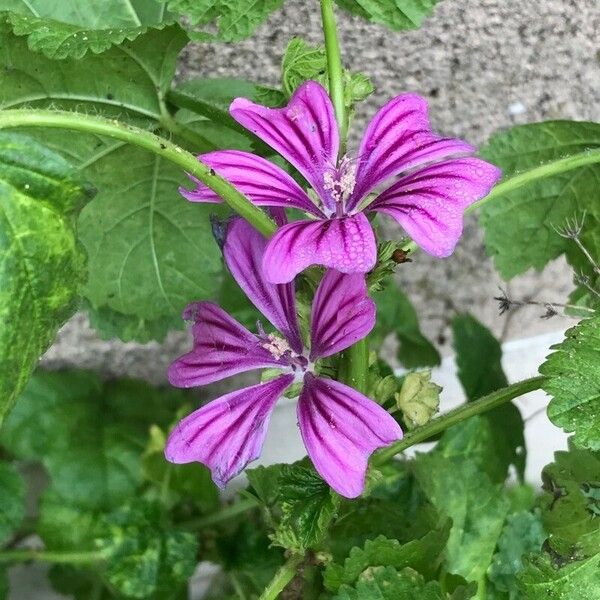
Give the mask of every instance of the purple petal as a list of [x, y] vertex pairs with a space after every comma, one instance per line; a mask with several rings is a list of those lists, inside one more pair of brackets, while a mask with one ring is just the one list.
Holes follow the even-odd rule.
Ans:
[[359, 166], [356, 177], [356, 186], [347, 206], [349, 211], [354, 209], [364, 197], [378, 185], [388, 179], [423, 163], [439, 160], [458, 153], [471, 153], [475, 151], [473, 147], [462, 140], [438, 136], [432, 132], [427, 112], [427, 103], [425, 99], [415, 94], [403, 94], [393, 99], [379, 110], [369, 124], [362, 140], [359, 152]]
[[170, 367], [168, 374], [170, 383], [177, 387], [187, 388], [211, 383], [238, 373], [260, 368], [286, 366], [286, 361], [276, 360], [270, 352], [263, 347], [260, 339], [241, 325], [215, 304], [208, 302], [199, 302], [188, 306], [183, 315], [185, 320], [193, 320], [192, 332], [194, 340], [193, 350], [174, 361]]
[[294, 380], [293, 375], [282, 375], [276, 379], [227, 394], [207, 404], [180, 421], [171, 433], [165, 448], [165, 457], [171, 462], [179, 464], [194, 462], [199, 462], [211, 469], [213, 481], [221, 488], [232, 478], [243, 470], [248, 463], [260, 455], [272, 409], [277, 400]]
[[[259, 206], [279, 206], [287, 208], [297, 208], [303, 211], [319, 216], [323, 216], [321, 212], [302, 189], [285, 171], [261, 157], [246, 152], [234, 150], [225, 150], [212, 152], [198, 156], [199, 160], [210, 167], [218, 174], [227, 180], [237, 188], [255, 204]], [[181, 187], [179, 191], [187, 199], [193, 202], [221, 203], [222, 199], [211, 189], [195, 177], [189, 176], [196, 185], [195, 189], [191, 190]]]
[[348, 498], [356, 498], [363, 491], [369, 458], [373, 451], [402, 438], [402, 431], [390, 414], [377, 404], [350, 387], [332, 380], [320, 378], [307, 373], [304, 379], [304, 387], [299, 399], [297, 410], [300, 429], [308, 454], [321, 477], [339, 494]]
[[446, 257], [452, 253], [462, 233], [464, 209], [472, 203], [486, 196], [501, 175], [501, 171], [495, 166], [475, 158], [462, 158], [448, 161], [427, 167], [403, 178], [381, 194], [366, 210], [386, 213], [394, 218], [417, 244], [430, 254], [437, 257]]
[[264, 141], [295, 166], [325, 201], [330, 197], [324, 186], [324, 173], [336, 166], [339, 144], [339, 135], [332, 103], [325, 89], [318, 82], [308, 81], [298, 88], [285, 108], [278, 109], [270, 108], [255, 104], [244, 98], [235, 99], [229, 109], [233, 118]]
[[364, 275], [360, 274], [343, 274], [334, 270], [328, 270], [320, 283], [313, 302], [311, 320], [311, 360], [326, 357], [345, 349], [365, 337], [373, 329], [376, 319], [376, 307], [373, 301], [369, 298]]
[[270, 281], [280, 283], [291, 281], [299, 272], [311, 265], [321, 265], [346, 273], [367, 272], [375, 266], [377, 252], [374, 234], [372, 228], [364, 214], [360, 213], [353, 216], [316, 221], [301, 220], [289, 224], [279, 229], [269, 243], [264, 254], [263, 267], [266, 278]]
[[248, 297], [257, 308], [287, 339], [292, 349], [297, 353], [301, 353], [303, 348], [297, 318], [294, 282], [281, 285], [270, 283], [266, 280], [262, 270], [262, 263], [267, 240], [242, 218], [235, 218], [229, 225], [223, 251], [226, 262], [234, 278]]

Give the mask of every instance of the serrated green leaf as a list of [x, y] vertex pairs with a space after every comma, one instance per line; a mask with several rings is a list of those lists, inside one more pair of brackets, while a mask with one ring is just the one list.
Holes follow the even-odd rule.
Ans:
[[[502, 348], [488, 329], [468, 313], [454, 318], [452, 324], [459, 378], [469, 401], [474, 401], [509, 384], [501, 364]], [[483, 416], [483, 422], [487, 427], [492, 446], [487, 462], [487, 471], [494, 481], [503, 482], [506, 478], [510, 464], [514, 465], [521, 480], [524, 476], [526, 458], [524, 432], [524, 423], [519, 410], [514, 404], [510, 403], [501, 406]]]
[[8, 11], [7, 19], [14, 33], [19, 36], [26, 36], [29, 48], [35, 52], [41, 52], [50, 59], [81, 58], [89, 51], [98, 54], [127, 40], [131, 41], [147, 31], [149, 27], [161, 28], [168, 22], [174, 22], [164, 7], [146, 0], [49, 0], [0, 0], [0, 11]]
[[426, 17], [430, 15], [436, 5], [441, 0], [335, 0], [340, 7], [371, 22], [382, 24], [396, 31], [419, 28]]
[[21, 476], [13, 465], [0, 461], [0, 546], [7, 541], [12, 534], [20, 525], [23, 519], [25, 512], [25, 484]]
[[103, 532], [96, 545], [106, 557], [107, 561], [103, 577], [122, 594], [128, 597], [145, 599], [151, 597], [156, 593], [167, 592], [174, 594], [178, 588], [184, 587], [195, 569], [197, 561], [198, 541], [193, 534], [176, 530], [161, 524], [162, 511], [159, 505], [141, 502], [122, 507], [102, 519]]
[[323, 576], [325, 586], [329, 591], [337, 592], [342, 585], [352, 585], [367, 568], [382, 566], [391, 566], [398, 570], [409, 567], [420, 573], [427, 579], [433, 578], [439, 565], [439, 559], [447, 541], [450, 528], [450, 523], [443, 529], [429, 532], [421, 538], [402, 544], [396, 540], [392, 540], [382, 536], [366, 542], [363, 548], [353, 548], [343, 564], [330, 563], [325, 570]]
[[78, 211], [89, 192], [79, 179], [74, 177], [74, 167], [59, 156], [26, 136], [1, 132], [0, 137], [0, 413], [0, 423], [11, 408], [30, 375], [39, 357], [51, 343], [58, 329], [76, 310], [80, 290], [85, 278], [85, 256], [77, 242], [75, 223]]
[[226, 42], [236, 42], [252, 35], [257, 27], [266, 20], [270, 14], [281, 7], [283, 0], [158, 0], [166, 3], [170, 11], [184, 17], [190, 28], [189, 33], [191, 39], [198, 41], [216, 40]]
[[51, 373], [38, 373], [31, 379], [18, 404], [7, 420], [0, 434], [1, 443], [19, 458], [40, 460], [46, 468], [52, 481], [52, 490], [73, 504], [92, 511], [118, 506], [136, 490], [142, 481], [141, 453], [144, 447], [149, 425], [154, 422], [163, 423], [165, 413], [170, 413], [176, 403], [183, 403], [185, 396], [178, 391], [161, 392], [142, 382], [125, 381], [103, 384], [97, 375], [80, 370]]
[[324, 537], [328, 527], [334, 516], [340, 499], [318, 475], [312, 466], [295, 463], [290, 465], [282, 465], [278, 480], [278, 502], [281, 507], [282, 517], [278, 527], [273, 536], [274, 543], [289, 549], [302, 550], [317, 546]]
[[548, 378], [543, 382], [543, 388], [552, 398], [547, 410], [549, 419], [568, 433], [574, 432], [574, 440], [577, 445], [594, 450], [600, 450], [600, 413], [598, 409], [600, 398], [600, 370], [598, 366], [600, 358], [600, 317], [594, 317], [582, 321], [566, 332], [564, 341], [552, 347], [555, 350], [540, 367], [540, 373]]
[[488, 572], [488, 577], [496, 591], [508, 594], [508, 600], [518, 600], [522, 597], [519, 591], [516, 578], [523, 566], [523, 557], [530, 553], [539, 552], [543, 543], [546, 538], [546, 534], [539, 513], [523, 512], [511, 514], [508, 518], [498, 542], [498, 550], [494, 556], [492, 563]]
[[397, 337], [400, 344], [397, 355], [399, 361], [407, 368], [414, 368], [440, 365], [440, 355], [430, 341], [425, 338], [420, 329], [417, 314], [409, 299], [392, 280], [384, 290], [374, 294], [373, 298], [377, 305], [377, 322], [375, 332], [379, 339], [383, 339], [388, 333], [393, 332]]
[[[497, 268], [504, 278], [509, 279], [531, 267], [540, 270], [551, 260], [563, 254], [573, 243], [557, 234], [555, 229], [563, 226], [566, 220], [581, 216], [583, 210], [594, 219], [600, 218], [600, 211], [596, 200], [600, 171], [600, 165], [594, 164], [542, 179], [485, 203], [478, 211], [485, 231], [485, 241], [488, 253], [493, 257]], [[502, 168], [505, 180], [519, 173], [559, 159], [577, 155], [600, 146], [600, 124], [588, 122], [549, 121], [515, 127], [506, 132], [494, 135], [481, 151], [482, 156]]]
[[499, 486], [493, 484], [480, 465], [479, 447], [472, 448], [469, 444], [461, 444], [457, 447], [452, 439], [456, 434], [450, 430], [442, 438], [436, 449], [427, 454], [418, 455], [413, 467], [418, 482], [429, 499], [443, 517], [452, 519], [452, 526], [446, 550], [446, 567], [449, 572], [461, 575], [468, 581], [480, 581], [489, 566], [505, 520], [509, 505], [508, 501], [500, 492]]
[[569, 563], [561, 568], [555, 566], [548, 555], [532, 555], [526, 563], [526, 568], [519, 574], [519, 586], [525, 600], [600, 600], [600, 553], [586, 560]]

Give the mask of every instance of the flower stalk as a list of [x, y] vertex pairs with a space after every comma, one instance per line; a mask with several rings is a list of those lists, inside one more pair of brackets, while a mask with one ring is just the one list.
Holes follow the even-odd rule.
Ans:
[[298, 572], [298, 568], [303, 560], [305, 556], [297, 554], [293, 554], [287, 561], [277, 572], [269, 584], [260, 596], [259, 600], [273, 600], [279, 597], [279, 595], [295, 576]]

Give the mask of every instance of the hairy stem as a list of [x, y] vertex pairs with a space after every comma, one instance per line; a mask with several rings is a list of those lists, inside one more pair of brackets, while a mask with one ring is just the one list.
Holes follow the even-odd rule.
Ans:
[[13, 550], [0, 551], [0, 563], [12, 563], [33, 561], [46, 562], [58, 564], [85, 564], [102, 561], [105, 556], [100, 552], [95, 551], [85, 552], [58, 552], [44, 551], [32, 549], [17, 549]]
[[275, 600], [283, 590], [290, 582], [296, 574], [300, 563], [304, 560], [304, 555], [292, 555], [282, 567], [277, 572], [271, 581], [260, 596], [259, 600]]
[[377, 452], [372, 459], [371, 464], [380, 465], [391, 459], [397, 454], [414, 445], [425, 441], [453, 426], [473, 416], [487, 412], [522, 395], [541, 388], [545, 378], [538, 376], [518, 382], [496, 391], [475, 401], [462, 405], [451, 411], [410, 432], [401, 440]]
[[336, 118], [340, 130], [341, 152], [343, 153], [346, 143], [348, 124], [344, 96], [343, 69], [339, 42], [332, 0], [321, 0], [322, 25], [324, 34], [328, 73], [329, 83], [329, 93], [335, 110]]
[[340, 366], [338, 374], [339, 379], [363, 394], [367, 392], [368, 357], [369, 353], [367, 337], [347, 349], [340, 356]]
[[249, 222], [266, 237], [270, 237], [277, 229], [276, 225], [264, 211], [254, 205], [230, 183], [217, 174], [208, 166], [202, 163], [192, 154], [166, 139], [148, 131], [122, 123], [116, 120], [64, 111], [16, 109], [0, 111], [0, 129], [24, 127], [43, 127], [73, 130], [100, 135], [120, 140], [146, 149], [174, 163], [204, 183], [217, 194], [235, 211]]

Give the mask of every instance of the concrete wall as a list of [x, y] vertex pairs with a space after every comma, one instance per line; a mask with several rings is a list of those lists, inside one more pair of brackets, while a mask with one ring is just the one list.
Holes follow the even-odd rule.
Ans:
[[[354, 125], [353, 140], [376, 108], [392, 96], [406, 90], [419, 92], [430, 99], [432, 121], [439, 131], [480, 144], [496, 130], [519, 123], [558, 118], [600, 120], [600, 7], [597, 0], [443, 0], [421, 30], [399, 34], [339, 12], [339, 21], [345, 61], [351, 68], [371, 75], [378, 92], [360, 108]], [[525, 308], [508, 320], [497, 315], [497, 304], [493, 299], [501, 282], [485, 254], [475, 218], [469, 218], [461, 245], [450, 259], [438, 262], [420, 253], [412, 264], [401, 266], [398, 278], [419, 308], [424, 330], [438, 341], [443, 352], [451, 350], [445, 317], [455, 309], [472, 311], [503, 338], [523, 337], [568, 326], [567, 319], [539, 320], [540, 310]], [[290, 37], [299, 34], [311, 42], [321, 41], [318, 1], [288, 0], [283, 10], [277, 13], [249, 40], [237, 45], [191, 45], [182, 60], [181, 76], [237, 76], [276, 86], [281, 56]], [[97, 340], [83, 316], [76, 316], [65, 328], [43, 362], [50, 367], [79, 366], [97, 369], [108, 375], [130, 375], [162, 382], [168, 363], [189, 343], [184, 333], [171, 334], [165, 345], [151, 344], [144, 346]], [[527, 296], [556, 301], [564, 300], [571, 287], [569, 269], [559, 260], [542, 274], [530, 273], [511, 282], [509, 288], [516, 297]], [[390, 225], [387, 232], [393, 237], [398, 230]]]

